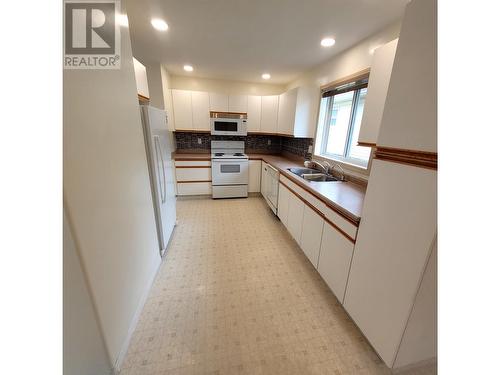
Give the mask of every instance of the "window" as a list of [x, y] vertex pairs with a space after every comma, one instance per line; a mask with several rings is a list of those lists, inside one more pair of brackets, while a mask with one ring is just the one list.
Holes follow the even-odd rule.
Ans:
[[315, 146], [315, 154], [328, 158], [366, 168], [369, 160], [371, 148], [357, 145], [364, 106], [367, 90], [367, 78], [339, 86], [332, 90], [323, 93], [322, 95]]

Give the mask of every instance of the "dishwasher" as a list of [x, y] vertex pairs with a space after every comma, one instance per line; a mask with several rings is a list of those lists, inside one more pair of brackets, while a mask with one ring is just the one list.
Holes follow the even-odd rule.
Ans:
[[265, 174], [264, 176], [265, 180], [264, 184], [264, 196], [267, 203], [276, 216], [277, 212], [278, 200], [279, 176], [279, 173], [277, 169], [266, 163], [264, 169]]

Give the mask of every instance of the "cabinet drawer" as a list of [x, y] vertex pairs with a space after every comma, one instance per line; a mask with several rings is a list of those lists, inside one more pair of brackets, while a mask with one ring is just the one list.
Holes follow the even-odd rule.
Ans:
[[337, 226], [341, 230], [354, 240], [356, 239], [357, 231], [358, 228], [353, 224], [344, 218], [339, 214], [327, 206], [325, 204], [322, 211], [325, 216], [325, 218]]
[[191, 182], [189, 183], [177, 183], [177, 193], [179, 196], [198, 195], [210, 195], [212, 192], [212, 187], [211, 182]]
[[199, 168], [198, 167], [194, 168], [176, 168], [176, 179], [178, 182], [187, 181], [205, 181], [203, 182], [211, 181], [211, 168], [207, 167], [203, 167]]
[[176, 159], [175, 164], [176, 167], [181, 166], [189, 167], [200, 166], [206, 166], [210, 167], [211, 165], [211, 161], [209, 160], [177, 160]]

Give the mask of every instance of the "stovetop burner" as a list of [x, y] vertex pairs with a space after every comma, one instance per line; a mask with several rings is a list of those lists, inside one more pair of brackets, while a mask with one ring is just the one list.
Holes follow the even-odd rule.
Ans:
[[245, 156], [241, 153], [235, 153], [232, 155], [237, 156]]
[[224, 153], [215, 153], [215, 156], [224, 156]]

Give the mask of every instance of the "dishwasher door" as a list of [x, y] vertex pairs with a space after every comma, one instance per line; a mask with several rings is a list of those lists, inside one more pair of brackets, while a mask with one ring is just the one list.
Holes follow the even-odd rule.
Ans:
[[277, 214], [278, 199], [279, 179], [279, 171], [270, 165], [268, 163], [265, 167], [267, 176], [266, 187], [266, 192], [265, 197], [267, 202], [274, 214]]

